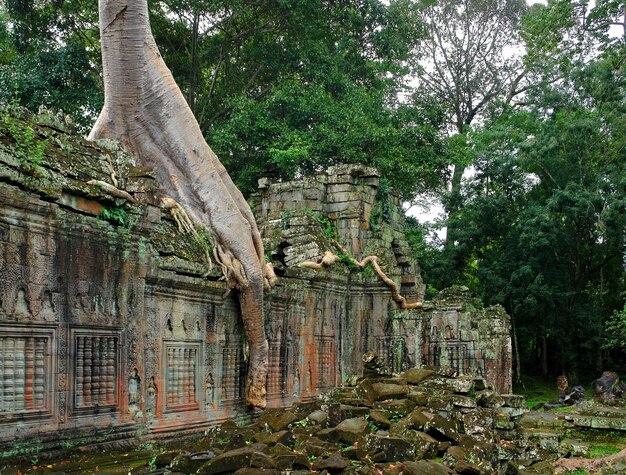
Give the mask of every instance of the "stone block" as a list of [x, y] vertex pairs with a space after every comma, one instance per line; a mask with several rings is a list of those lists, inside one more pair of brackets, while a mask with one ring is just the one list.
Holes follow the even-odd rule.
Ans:
[[485, 434], [493, 428], [494, 420], [494, 415], [492, 411], [486, 410], [481, 410], [462, 415], [462, 420], [465, 433], [470, 435], [477, 436]]
[[395, 384], [373, 383], [373, 388], [375, 395], [376, 401], [381, 401], [389, 399], [403, 399], [407, 397], [408, 388], [405, 386]]
[[504, 406], [499, 409], [499, 411], [507, 416], [507, 417], [512, 418], [518, 418], [525, 414], [526, 413], [530, 411], [524, 407], [517, 408], [513, 407], [508, 407]]
[[326, 422], [328, 418], [328, 413], [325, 411], [319, 410], [315, 410], [307, 416], [307, 420], [308, 419], [312, 422], [317, 425], [324, 425]]
[[394, 437], [387, 435], [381, 435], [377, 433], [368, 435], [366, 439], [365, 448], [372, 454], [383, 452], [383, 460], [379, 461], [386, 461], [390, 462], [399, 461], [411, 460], [415, 458], [416, 452], [414, 444], [402, 438]]
[[416, 407], [415, 403], [407, 399], [400, 399], [398, 400], [389, 400], [376, 402], [374, 405], [374, 408], [384, 410], [396, 415], [406, 416]]
[[459, 442], [461, 427], [459, 421], [454, 419], [447, 419], [435, 413], [431, 421], [428, 422], [425, 427], [425, 431], [434, 438], [441, 441]]
[[512, 408], [526, 408], [524, 396], [512, 394], [500, 394], [504, 400], [504, 406]]
[[343, 421], [336, 426], [341, 441], [351, 444], [357, 441], [369, 432], [369, 422], [364, 418], [351, 418]]
[[329, 473], [337, 473], [341, 472], [348, 466], [348, 462], [339, 452], [335, 452], [334, 454], [327, 458], [320, 459], [316, 460], [313, 466], [314, 469], [320, 471], [325, 471]]
[[440, 463], [428, 460], [430, 461], [423, 461], [415, 462], [411, 461], [404, 464], [403, 470], [403, 474], [408, 475], [449, 475], [453, 473], [451, 469], [444, 465]]
[[275, 432], [286, 430], [294, 422], [298, 421], [298, 417], [292, 412], [281, 409], [268, 409], [257, 419], [257, 423], [261, 426], [265, 425], [271, 428]]
[[460, 394], [468, 394], [473, 388], [474, 383], [473, 378], [469, 377], [448, 378], [439, 376], [430, 378], [424, 381], [420, 385], [422, 388], [443, 390]]
[[249, 467], [271, 469], [276, 468], [272, 458], [263, 453], [247, 447], [234, 450], [219, 455], [204, 464], [198, 469], [197, 473], [207, 475], [211, 475], [223, 473], [233, 472], [243, 467]]
[[574, 439], [568, 439], [561, 441], [560, 446], [562, 451], [568, 455], [572, 457], [588, 457], [590, 448], [588, 444]]
[[366, 406], [358, 406], [343, 404], [341, 404], [339, 408], [340, 413], [342, 419], [363, 417], [369, 413], [369, 408]]

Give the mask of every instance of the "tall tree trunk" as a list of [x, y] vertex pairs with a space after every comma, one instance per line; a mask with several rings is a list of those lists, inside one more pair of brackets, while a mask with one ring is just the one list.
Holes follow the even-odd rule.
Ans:
[[542, 335], [541, 338], [541, 364], [542, 376], [546, 377], [548, 374], [548, 367], [547, 344], [547, 339], [545, 335]]
[[450, 193], [446, 210], [448, 214], [448, 221], [445, 244], [446, 246], [453, 247], [458, 237], [458, 229], [454, 220], [461, 207], [463, 199], [461, 190], [462, 178], [466, 166], [459, 164], [455, 164], [451, 180]]
[[199, 60], [198, 55], [199, 30], [200, 18], [200, 12], [194, 12], [192, 30], [191, 61], [191, 68], [189, 76], [189, 88], [187, 96], [187, 101], [193, 113], [197, 115], [196, 106], [196, 89], [198, 73], [198, 64]]
[[246, 383], [246, 400], [251, 405], [265, 408], [265, 388], [268, 360], [268, 346], [265, 334], [263, 314], [264, 254], [262, 242], [251, 210], [222, 165], [205, 141], [196, 120], [158, 51], [149, 26], [147, 0], [99, 0], [100, 25], [105, 89], [105, 105], [90, 135], [90, 139], [107, 138], [119, 140], [139, 163], [153, 167], [162, 191], [185, 208], [192, 219], [206, 227], [210, 234], [230, 286], [238, 289], [244, 327], [250, 346], [250, 365]]

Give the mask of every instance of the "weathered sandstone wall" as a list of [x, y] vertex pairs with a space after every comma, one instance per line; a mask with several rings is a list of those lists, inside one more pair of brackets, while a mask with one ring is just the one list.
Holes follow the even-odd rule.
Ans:
[[[148, 170], [139, 169], [113, 144], [93, 144], [65, 133], [55, 121], [40, 117], [34, 119], [35, 138], [24, 144], [15, 131], [28, 126], [17, 120], [10, 130], [0, 128], [0, 457], [99, 443], [167, 437], [200, 431], [220, 420], [252, 416], [243, 405], [242, 394], [246, 360], [246, 345], [235, 294], [227, 295], [217, 268], [207, 274], [204, 243], [181, 233], [172, 219], [157, 206], [156, 185]], [[387, 288], [370, 272], [351, 269], [345, 264], [321, 273], [297, 267], [302, 260], [318, 258], [339, 241], [355, 258], [378, 254], [385, 271], [397, 281], [408, 300], [422, 300], [424, 287], [402, 231], [402, 214], [396, 197], [380, 192], [377, 172], [358, 166], [334, 168], [316, 177], [290, 183], [263, 183], [252, 203], [264, 234], [268, 256], [275, 263], [280, 282], [266, 297], [266, 327], [270, 345], [269, 405], [277, 407], [312, 398], [362, 370], [361, 354], [375, 350], [394, 371], [424, 364], [453, 366], [458, 372], [479, 372], [500, 391], [510, 391], [510, 352], [509, 319], [500, 308], [483, 309], [459, 288], [419, 310], [399, 312]], [[89, 179], [112, 183], [114, 177], [118, 187], [132, 194], [137, 204], [113, 197]], [[46, 153], [35, 157], [28, 151], [40, 144]]]

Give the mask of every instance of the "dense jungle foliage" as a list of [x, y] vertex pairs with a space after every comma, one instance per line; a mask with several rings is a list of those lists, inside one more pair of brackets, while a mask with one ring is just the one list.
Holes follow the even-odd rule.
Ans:
[[[406, 202], [426, 206], [435, 201], [443, 205], [442, 217], [427, 224], [408, 218], [407, 229], [431, 294], [454, 283], [468, 286], [488, 304], [501, 303], [513, 318], [517, 373], [565, 374], [584, 383], [601, 371], [623, 364], [626, 333], [625, 235], [626, 217], [626, 30], [623, 0], [548, 0], [546, 4], [526, 5], [522, 0], [255, 0], [154, 0], [150, 2], [154, 37], [208, 140], [244, 193], [252, 192], [260, 176], [288, 179], [313, 173], [334, 163], [361, 163], [376, 166]], [[92, 125], [103, 102], [96, 0], [1, 0], [0, 5], [0, 99], [36, 110], [41, 104], [73, 114], [82, 132]]]

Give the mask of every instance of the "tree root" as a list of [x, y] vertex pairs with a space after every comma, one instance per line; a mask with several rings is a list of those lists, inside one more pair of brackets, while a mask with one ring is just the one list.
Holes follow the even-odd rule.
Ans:
[[[401, 309], [406, 310], [420, 308], [424, 305], [422, 302], [407, 303], [406, 299], [400, 293], [397, 284], [385, 274], [378, 263], [378, 256], [367, 256], [361, 261], [354, 259], [354, 264], [360, 268], [365, 268], [367, 264], [371, 265], [378, 278], [384, 282], [391, 291], [393, 300], [398, 304]], [[309, 268], [315, 270], [322, 270], [330, 267], [342, 259], [330, 251], [326, 251], [319, 263], [311, 261], [304, 261], [299, 264], [300, 267]], [[346, 250], [336, 242], [342, 252]]]
[[162, 192], [181, 204], [165, 203], [181, 231], [195, 234], [201, 231], [190, 224], [191, 219], [208, 232], [216, 258], [230, 286], [238, 289], [241, 312], [247, 338], [251, 346], [246, 395], [249, 405], [265, 407], [264, 388], [268, 366], [263, 311], [263, 287], [273, 280], [273, 273], [265, 264], [263, 244], [253, 215], [247, 203], [206, 141], [188, 105], [164, 62], [151, 33], [147, 0], [99, 0], [100, 27], [105, 97], [103, 109], [89, 136], [91, 140], [104, 138], [119, 140], [139, 165], [152, 167]]
[[198, 239], [199, 237], [198, 233], [193, 223], [184, 208], [177, 202], [173, 199], [168, 197], [161, 197], [161, 207], [169, 211], [177, 224], [179, 231], [191, 234]]
[[203, 246], [205, 253], [205, 259], [208, 269], [202, 277], [207, 277], [213, 269], [213, 263], [208, 248], [201, 238], [192, 221], [183, 207], [173, 199], [169, 197], [162, 197], [160, 203], [162, 208], [168, 210], [177, 224], [179, 232], [190, 234]]
[[[220, 265], [224, 278], [228, 284], [228, 289], [227, 294], [234, 288], [238, 286], [248, 286], [248, 280], [241, 262], [234, 257], [232, 252], [216, 241], [213, 233], [209, 231], [209, 235], [212, 241], [213, 259]], [[201, 243], [201, 238], [195, 227], [194, 223], [189, 217], [183, 206], [170, 197], [161, 197], [161, 207], [169, 211], [176, 223], [180, 232], [191, 234]], [[265, 263], [264, 272], [264, 289], [269, 290], [275, 286], [277, 279], [272, 263]], [[205, 248], [208, 271], [206, 275], [211, 272], [213, 265], [208, 249]]]
[[269, 347], [267, 339], [256, 348], [250, 348], [249, 364], [254, 367], [253, 371], [249, 371], [246, 382], [245, 389], [246, 392], [245, 397], [248, 405], [262, 409], [266, 408], [266, 391], [267, 365], [269, 354]]
[[119, 198], [130, 202], [136, 204], [137, 202], [134, 197], [133, 197], [127, 192], [118, 188], [115, 186], [100, 180], [88, 180], [86, 184], [98, 187], [105, 193], [115, 198]]
[[626, 449], [624, 449], [616, 454], [602, 458], [595, 459], [575, 458], [564, 459], [564, 458], [557, 460], [554, 466], [556, 470], [556, 473], [567, 473], [581, 469], [582, 469], [590, 473], [593, 473], [603, 467], [618, 459], [626, 458]]

